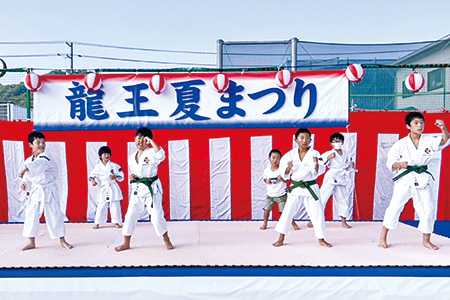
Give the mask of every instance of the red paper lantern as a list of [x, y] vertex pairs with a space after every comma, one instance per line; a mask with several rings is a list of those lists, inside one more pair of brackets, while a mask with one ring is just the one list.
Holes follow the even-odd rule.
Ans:
[[32, 92], [35, 92], [39, 90], [42, 86], [42, 81], [38, 74], [31, 72], [30, 73], [26, 75], [24, 82], [26, 88]]
[[412, 92], [416, 93], [418, 92], [424, 87], [425, 83], [424, 77], [419, 73], [415, 72], [414, 72], [407, 76], [407, 77], [405, 81], [405, 87]]
[[99, 74], [95, 73], [90, 73], [86, 75], [84, 79], [84, 84], [89, 91], [93, 92], [98, 90], [99, 89], [100, 89], [102, 82]]
[[219, 73], [213, 77], [212, 82], [214, 87], [219, 93], [223, 93], [228, 88], [229, 84], [229, 80], [227, 76], [225, 74]]
[[345, 72], [345, 74], [349, 81], [357, 83], [361, 81], [365, 75], [365, 71], [363, 67], [359, 64], [352, 64], [348, 66]]
[[286, 88], [293, 82], [293, 78], [292, 73], [288, 70], [282, 70], [278, 72], [277, 73], [275, 77], [276, 83], [279, 87], [280, 87], [284, 89]]
[[151, 77], [149, 84], [150, 84], [150, 87], [156, 95], [158, 95], [165, 89], [166, 85], [166, 81], [164, 77], [158, 74], [155, 75]]

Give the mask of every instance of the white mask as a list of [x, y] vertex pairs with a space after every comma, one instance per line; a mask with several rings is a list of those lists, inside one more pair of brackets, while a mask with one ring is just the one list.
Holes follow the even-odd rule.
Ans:
[[332, 143], [333, 148], [336, 150], [341, 150], [342, 148], [343, 143], [341, 142], [335, 142], [337, 143]]

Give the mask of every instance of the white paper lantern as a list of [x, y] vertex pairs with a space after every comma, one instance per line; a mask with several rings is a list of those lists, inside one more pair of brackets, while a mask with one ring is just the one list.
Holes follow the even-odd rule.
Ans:
[[288, 70], [282, 70], [278, 72], [277, 73], [275, 77], [276, 83], [279, 87], [280, 87], [284, 89], [286, 88], [293, 82], [293, 78], [292, 73]]
[[32, 92], [35, 92], [39, 90], [42, 86], [42, 79], [36, 74], [32, 72], [28, 73], [30, 74], [27, 74], [24, 80], [25, 87]]
[[424, 87], [425, 83], [424, 77], [419, 73], [415, 72], [414, 72], [407, 76], [407, 77], [405, 81], [405, 87], [410, 91], [416, 93], [418, 92]]
[[99, 74], [95, 73], [90, 73], [86, 75], [84, 79], [84, 84], [89, 91], [93, 92], [98, 90], [99, 89], [100, 89], [102, 82]]
[[164, 90], [166, 86], [166, 81], [164, 77], [158, 74], [155, 75], [151, 77], [149, 84], [150, 82], [150, 87], [156, 95], [157, 95], [161, 94]]
[[229, 84], [229, 80], [227, 76], [225, 74], [219, 73], [213, 77], [212, 82], [214, 87], [219, 93], [223, 93], [228, 88]]

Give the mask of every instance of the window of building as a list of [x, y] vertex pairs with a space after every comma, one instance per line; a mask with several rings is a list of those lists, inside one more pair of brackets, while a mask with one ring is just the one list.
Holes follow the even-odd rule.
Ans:
[[444, 81], [444, 69], [442, 68], [431, 71], [427, 73], [428, 81], [428, 91], [430, 91], [438, 89], [443, 87]]

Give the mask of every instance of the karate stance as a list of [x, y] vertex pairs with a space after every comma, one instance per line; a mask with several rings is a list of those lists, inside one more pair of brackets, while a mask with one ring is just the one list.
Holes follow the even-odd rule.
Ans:
[[98, 229], [100, 225], [106, 223], [108, 215], [108, 206], [111, 214], [111, 223], [115, 224], [116, 228], [122, 228], [122, 215], [120, 202], [123, 198], [122, 193], [117, 181], [122, 182], [124, 179], [124, 175], [121, 167], [117, 164], [110, 161], [111, 155], [111, 149], [105, 145], [99, 148], [98, 153], [101, 163], [97, 164], [91, 172], [89, 178], [93, 186], [99, 185], [98, 198], [98, 202], [94, 222], [94, 229]]
[[410, 133], [405, 137], [396, 142], [389, 151], [386, 166], [397, 175], [392, 179], [395, 181], [393, 195], [390, 203], [385, 213], [379, 245], [382, 248], [388, 248], [387, 238], [389, 230], [397, 228], [400, 215], [405, 205], [409, 200], [412, 197], [415, 210], [419, 218], [419, 223], [418, 228], [423, 234], [423, 246], [434, 251], [439, 248], [430, 241], [434, 227], [436, 208], [432, 200], [432, 192], [429, 182], [434, 179], [432, 175], [427, 169], [432, 157], [433, 153], [441, 150], [448, 146], [450, 136], [445, 124], [442, 120], [436, 120], [435, 125], [441, 129], [443, 135], [431, 136], [427, 136], [423, 135], [425, 124], [424, 116], [418, 112], [411, 112], [405, 118], [406, 126]]
[[[131, 237], [138, 221], [143, 212], [147, 210], [151, 217], [151, 222], [153, 225], [157, 236], [162, 236], [167, 249], [172, 250], [173, 246], [170, 240], [167, 229], [167, 223], [164, 217], [164, 213], [162, 205], [162, 186], [157, 174], [158, 166], [165, 158], [165, 150], [155, 143], [153, 139], [153, 134], [151, 130], [145, 127], [143, 127], [137, 130], [135, 137], [135, 143], [138, 150], [129, 157], [128, 164], [130, 173], [131, 189], [131, 196], [122, 231], [124, 238], [123, 244], [115, 248], [116, 251], [122, 251], [130, 248]], [[150, 144], [153, 147], [149, 148]]]
[[285, 235], [289, 234], [293, 218], [302, 201], [314, 227], [316, 237], [319, 241], [320, 246], [329, 247], [333, 246], [325, 240], [326, 236], [326, 230], [323, 209], [320, 199], [320, 191], [316, 180], [319, 175], [323, 174], [325, 168], [323, 164], [319, 163], [320, 153], [310, 148], [311, 134], [309, 130], [305, 128], [300, 128], [295, 135], [295, 141], [299, 147], [291, 150], [283, 156], [280, 162], [280, 168], [284, 168], [286, 174], [290, 174], [292, 181], [289, 191], [287, 201], [283, 213], [274, 230], [280, 233], [279, 238], [272, 246], [278, 247], [284, 244]]
[[29, 238], [29, 242], [22, 250], [28, 250], [36, 247], [35, 237], [39, 235], [39, 219], [44, 213], [46, 221], [48, 232], [52, 239], [59, 239], [62, 247], [68, 249], [74, 248], [65, 239], [65, 233], [64, 216], [60, 208], [60, 201], [58, 191], [55, 183], [58, 172], [56, 164], [45, 151], [45, 136], [40, 132], [33, 131], [29, 134], [28, 139], [29, 144], [32, 149], [32, 156], [26, 159], [24, 163], [25, 167], [18, 176], [22, 179], [21, 189], [27, 192], [27, 200], [25, 211], [25, 218], [23, 232], [23, 236]]
[[351, 206], [350, 200], [353, 189], [350, 179], [350, 173], [355, 171], [353, 163], [348, 153], [341, 148], [344, 142], [344, 136], [340, 133], [335, 133], [330, 136], [330, 144], [332, 145], [333, 149], [323, 154], [322, 157], [325, 165], [329, 168], [324, 177], [323, 183], [320, 189], [322, 205], [325, 211], [327, 203], [332, 194], [336, 205], [338, 214], [341, 218], [342, 227], [347, 228], [351, 228], [347, 221], [351, 214], [350, 208]]

